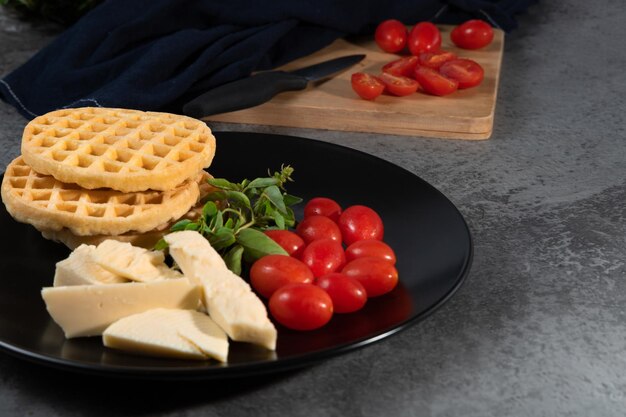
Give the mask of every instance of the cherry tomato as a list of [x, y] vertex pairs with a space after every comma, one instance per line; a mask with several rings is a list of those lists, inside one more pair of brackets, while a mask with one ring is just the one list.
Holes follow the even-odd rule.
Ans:
[[329, 218], [335, 222], [337, 221], [342, 211], [341, 206], [335, 201], [329, 198], [323, 197], [315, 197], [308, 201], [304, 208], [304, 218], [306, 218], [315, 215], [320, 215], [325, 216]]
[[347, 313], [354, 312], [362, 308], [365, 304], [367, 300], [367, 294], [365, 289], [361, 283], [355, 279], [341, 273], [332, 273], [323, 276], [317, 279], [316, 284], [327, 292], [331, 298], [333, 303], [334, 312], [339, 313]]
[[458, 89], [458, 81], [450, 79], [441, 74], [437, 71], [431, 68], [421, 66], [417, 66], [415, 73], [415, 78], [418, 82], [423, 90], [428, 93], [433, 95], [442, 96], [450, 94], [454, 92]]
[[346, 263], [345, 256], [343, 248], [339, 242], [329, 239], [323, 239], [311, 242], [304, 250], [302, 254], [301, 260], [305, 265], [309, 267], [313, 274], [316, 278], [332, 272], [340, 270]]
[[394, 289], [398, 281], [398, 273], [395, 267], [385, 260], [379, 258], [369, 257], [358, 258], [350, 262], [342, 269], [342, 273], [354, 278], [360, 282], [366, 290], [368, 298], [379, 296], [387, 293]]
[[376, 257], [385, 260], [393, 265], [396, 263], [396, 256], [392, 248], [382, 241], [373, 239], [366, 240], [361, 240], [353, 243], [345, 250], [346, 261], [349, 262], [355, 259], [365, 257]]
[[291, 256], [298, 258], [305, 246], [305, 243], [303, 239], [295, 233], [287, 230], [267, 230], [263, 232], [273, 240], [281, 246]]
[[268, 298], [278, 289], [288, 284], [295, 283], [312, 283], [314, 278], [312, 271], [302, 262], [295, 258], [284, 255], [268, 255], [261, 258], [254, 263], [250, 270], [250, 281], [253, 288], [260, 294], [266, 298]]
[[286, 327], [296, 330], [312, 330], [323, 326], [331, 319], [333, 312], [333, 306], [331, 297], [321, 288], [315, 285], [309, 284], [289, 284], [275, 291], [269, 301], [269, 309], [272, 315], [278, 322]]
[[345, 244], [350, 245], [359, 240], [371, 239], [382, 240], [384, 232], [383, 222], [378, 214], [372, 209], [366, 206], [360, 205], [356, 205], [346, 208], [339, 219], [338, 224]]
[[407, 44], [412, 55], [418, 55], [422, 52], [435, 51], [440, 49], [442, 40], [440, 31], [435, 25], [429, 22], [420, 22], [413, 27], [410, 32]]
[[468, 49], [479, 49], [491, 43], [493, 39], [494, 35], [492, 27], [484, 21], [477, 19], [467, 21], [453, 29], [450, 36], [453, 43], [461, 48]]
[[296, 233], [308, 244], [315, 240], [322, 239], [331, 239], [341, 243], [342, 236], [338, 225], [328, 217], [320, 215], [315, 215], [304, 218], [297, 226]]
[[354, 91], [362, 98], [368, 100], [372, 100], [381, 95], [384, 89], [384, 84], [376, 77], [372, 75], [364, 73], [354, 73], [351, 77], [351, 84]]
[[454, 59], [456, 60], [449, 61], [442, 65], [439, 71], [443, 75], [458, 82], [458, 88], [460, 89], [473, 87], [479, 85], [482, 81], [484, 77], [484, 70], [479, 64], [472, 60], [468, 59]]
[[379, 24], [375, 32], [375, 40], [379, 47], [386, 52], [394, 53], [402, 50], [406, 45], [408, 33], [407, 29], [403, 23], [394, 19], [388, 19]]
[[439, 69], [443, 63], [458, 58], [454, 53], [446, 51], [433, 51], [431, 52], [423, 52], [419, 54], [419, 65], [435, 69]]
[[389, 73], [384, 73], [379, 77], [385, 85], [386, 90], [391, 94], [398, 96], [404, 96], [412, 94], [416, 92], [419, 86], [418, 82], [411, 78], [400, 76], [393, 75]]
[[387, 73], [398, 76], [412, 77], [416, 66], [418, 62], [418, 58], [415, 56], [408, 56], [390, 62], [382, 67], [383, 73]]

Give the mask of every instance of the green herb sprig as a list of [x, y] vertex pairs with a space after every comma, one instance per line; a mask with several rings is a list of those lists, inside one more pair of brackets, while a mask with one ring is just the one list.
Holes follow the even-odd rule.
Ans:
[[[169, 231], [195, 230], [202, 234], [224, 259], [229, 269], [240, 276], [242, 269], [242, 261], [252, 262], [263, 256], [271, 254], [288, 254], [285, 250], [261, 231], [272, 229], [285, 229], [295, 226], [295, 217], [292, 206], [301, 202], [301, 198], [288, 194], [285, 188], [285, 184], [292, 181], [293, 168], [287, 165], [281, 167], [280, 171], [269, 176], [252, 180], [245, 179], [238, 184], [222, 178], [209, 178], [208, 183], [219, 190], [207, 194], [201, 216], [195, 221], [187, 219], [182, 220], [173, 225]], [[167, 247], [167, 243], [162, 238], [154, 249], [163, 249]]]

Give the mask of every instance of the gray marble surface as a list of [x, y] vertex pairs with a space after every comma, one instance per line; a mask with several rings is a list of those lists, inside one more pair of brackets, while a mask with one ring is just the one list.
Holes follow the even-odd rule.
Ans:
[[[626, 12], [621, 1], [605, 0], [594, 2], [576, 0], [567, 2], [542, 2], [520, 17], [521, 28], [507, 36], [493, 139], [475, 142], [248, 126], [212, 125], [214, 129], [285, 133], [333, 142], [380, 156], [417, 174], [444, 192], [467, 218], [475, 240], [475, 261], [468, 281], [451, 301], [427, 320], [383, 342], [296, 372], [270, 377], [220, 383], [134, 383], [112, 380], [101, 380], [54, 371], [0, 354], [0, 415], [64, 416], [95, 415], [242, 416], [248, 415], [337, 416], [623, 416], [626, 411], [626, 109], [626, 50], [620, 44], [626, 37]], [[55, 27], [21, 22], [0, 10], [0, 76], [13, 69], [55, 36]], [[17, 154], [20, 135], [25, 122], [12, 108], [0, 102], [0, 163], [3, 167]]]

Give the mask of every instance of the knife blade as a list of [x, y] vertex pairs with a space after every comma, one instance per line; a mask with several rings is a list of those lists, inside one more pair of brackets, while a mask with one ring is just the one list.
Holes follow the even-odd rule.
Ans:
[[255, 106], [268, 101], [280, 92], [303, 90], [310, 82], [316, 82], [329, 77], [361, 61], [366, 55], [360, 54], [337, 58], [288, 72], [284, 71], [271, 71], [261, 72], [246, 78], [231, 82], [215, 88], [195, 98], [183, 106], [183, 113], [188, 116], [199, 118], [216, 114], [239, 110]]

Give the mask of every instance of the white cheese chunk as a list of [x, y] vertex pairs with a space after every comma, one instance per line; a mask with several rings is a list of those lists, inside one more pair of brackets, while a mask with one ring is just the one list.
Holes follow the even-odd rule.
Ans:
[[205, 307], [211, 317], [228, 335], [232, 340], [255, 343], [274, 351], [276, 346], [277, 331], [269, 319], [264, 304], [252, 291], [249, 285], [241, 278], [229, 270], [219, 254], [212, 248], [208, 241], [197, 232], [193, 231], [183, 231], [169, 234], [164, 237], [168, 244], [170, 253], [186, 277], [193, 280], [203, 286]]
[[211, 357], [225, 363], [228, 355], [228, 343], [227, 336], [211, 318], [204, 314], [191, 310], [168, 309], [158, 308], [124, 318], [109, 326], [103, 333], [103, 341], [105, 346], [133, 352], [150, 356], [205, 360]]
[[142, 282], [146, 282], [162, 278], [164, 278], [162, 273], [164, 269], [158, 266], [167, 268], [164, 263], [164, 254], [160, 251], [150, 251], [146, 249], [134, 246], [129, 243], [110, 239], [102, 242], [95, 248], [94, 257], [96, 263], [104, 269], [133, 281]]
[[42, 295], [47, 309], [53, 319], [64, 331], [67, 338], [100, 335], [110, 325], [120, 319], [125, 317], [159, 307], [168, 308], [193, 309], [197, 307], [201, 293], [201, 289], [187, 278], [163, 280], [146, 283], [124, 283], [104, 285], [81, 285], [43, 288]]
[[54, 278], [53, 286], [84, 285], [97, 285], [128, 282], [128, 280], [103, 268], [95, 263], [94, 256], [96, 247], [92, 245], [87, 245], [83, 244], [78, 247], [71, 253], [69, 257], [57, 263]]

